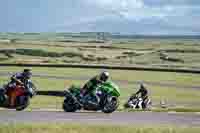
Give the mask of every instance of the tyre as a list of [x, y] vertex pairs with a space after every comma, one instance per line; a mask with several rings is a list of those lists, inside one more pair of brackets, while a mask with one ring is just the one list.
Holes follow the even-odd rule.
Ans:
[[0, 107], [2, 107], [6, 106], [7, 101], [7, 97], [4, 95], [0, 95]]
[[151, 99], [148, 99], [147, 106], [147, 110], [151, 110], [152, 108], [152, 103]]
[[6, 100], [5, 91], [5, 90], [0, 88], [0, 106], [3, 106]]
[[106, 104], [104, 106], [102, 110], [102, 112], [107, 113], [111, 113], [115, 111], [117, 109], [119, 105], [119, 101], [117, 97], [110, 97], [108, 98], [107, 99]]
[[149, 99], [147, 99], [144, 103], [143, 101], [142, 108], [142, 109], [147, 110], [151, 110], [152, 104], [151, 100]]
[[30, 98], [27, 96], [19, 96], [18, 98], [17, 96], [16, 103], [17, 107], [16, 105], [16, 111], [21, 111], [25, 109], [29, 106], [30, 102]]
[[74, 99], [71, 97], [66, 97], [63, 103], [63, 110], [66, 112], [76, 112], [78, 109], [77, 104], [76, 104]]

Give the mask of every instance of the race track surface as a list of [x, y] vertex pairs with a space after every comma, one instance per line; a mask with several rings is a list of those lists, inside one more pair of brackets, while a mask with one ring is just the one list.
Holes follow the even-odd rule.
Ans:
[[127, 125], [138, 125], [142, 124], [149, 125], [170, 125], [191, 126], [200, 126], [200, 114], [179, 113], [153, 112], [117, 112], [110, 114], [106, 114], [99, 112], [84, 112], [68, 113], [60, 111], [42, 111], [24, 112], [26, 111], [19, 112], [12, 110], [1, 110], [0, 113], [0, 123], [16, 123], [45, 122], [56, 122], [75, 123], [96, 124], [100, 124]]

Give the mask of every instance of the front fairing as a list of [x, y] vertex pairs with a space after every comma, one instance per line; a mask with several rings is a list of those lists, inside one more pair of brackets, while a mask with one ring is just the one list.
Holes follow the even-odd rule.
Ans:
[[98, 87], [97, 86], [97, 90], [102, 90], [102, 91], [112, 95], [113, 96], [119, 97], [120, 96], [120, 92], [119, 87], [115, 84], [113, 82], [109, 81], [110, 82], [106, 82], [101, 85]]
[[72, 85], [68, 90], [69, 90], [71, 94], [75, 96], [79, 96], [80, 94], [80, 88], [81, 87]]

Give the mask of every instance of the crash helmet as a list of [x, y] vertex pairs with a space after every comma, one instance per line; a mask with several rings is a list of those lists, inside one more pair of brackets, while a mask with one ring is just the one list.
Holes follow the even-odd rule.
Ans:
[[105, 71], [101, 73], [100, 76], [100, 80], [106, 82], [108, 80], [109, 76], [109, 72]]
[[28, 79], [30, 79], [32, 75], [31, 69], [24, 69], [23, 72], [23, 76]]
[[146, 87], [146, 84], [142, 82], [140, 84], [140, 88], [143, 89], [147, 88]]

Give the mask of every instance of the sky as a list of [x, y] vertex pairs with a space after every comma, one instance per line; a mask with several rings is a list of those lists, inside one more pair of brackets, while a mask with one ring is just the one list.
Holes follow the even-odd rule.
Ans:
[[180, 35], [198, 35], [200, 32], [200, 0], [0, 0], [0, 32], [107, 32], [127, 34], [146, 34], [151, 35], [155, 34]]

